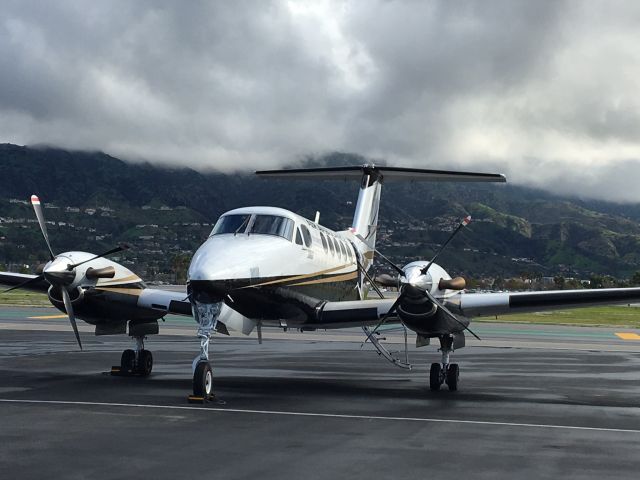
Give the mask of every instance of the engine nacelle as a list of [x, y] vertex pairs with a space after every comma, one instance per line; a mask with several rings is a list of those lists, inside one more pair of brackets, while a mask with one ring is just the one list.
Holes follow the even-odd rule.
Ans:
[[440, 314], [438, 305], [431, 301], [425, 292], [439, 300], [448, 295], [447, 291], [456, 290], [461, 290], [465, 288], [465, 280], [460, 277], [452, 279], [448, 273], [440, 266], [436, 264], [432, 264], [427, 272], [423, 273], [423, 269], [430, 263], [426, 261], [416, 261], [408, 264], [403, 268], [404, 274], [400, 279], [402, 299], [397, 308], [398, 315], [408, 327], [417, 332], [432, 332], [439, 322]]
[[[63, 311], [64, 311], [64, 302], [62, 297], [62, 293], [60, 287], [52, 286], [48, 288], [47, 294], [50, 301], [55, 307]], [[84, 300], [84, 290], [80, 287], [69, 290], [70, 299], [73, 305], [80, 303]]]

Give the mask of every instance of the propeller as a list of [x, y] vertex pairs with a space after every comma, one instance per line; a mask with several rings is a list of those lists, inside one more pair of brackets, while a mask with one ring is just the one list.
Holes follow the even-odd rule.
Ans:
[[127, 250], [131, 247], [127, 244], [123, 243], [117, 247], [102, 253], [86, 260], [73, 264], [68, 265], [67, 268], [70, 271], [76, 268], [76, 267], [94, 260], [100, 258], [116, 253]]
[[33, 283], [36, 283], [44, 279], [44, 274], [41, 274], [33, 278], [31, 278], [17, 285], [11, 287], [1, 292], [2, 294], [7, 293], [13, 290], [23, 288]]
[[83, 349], [82, 346], [79, 334], [71, 301], [69, 294], [66, 288], [61, 288], [65, 309], [72, 327], [78, 344], [81, 350]]
[[[388, 318], [392, 316], [403, 299], [403, 293], [400, 294], [387, 312], [377, 324], [371, 332], [371, 335], [374, 335], [382, 325], [386, 322]], [[369, 337], [366, 338], [364, 344], [366, 341]]]
[[428, 264], [422, 269], [421, 273], [426, 274], [439, 255], [463, 227], [467, 226], [471, 221], [471, 216], [469, 215], [463, 219], [457, 227], [448, 238], [441, 246], [434, 255]]
[[427, 290], [425, 290], [425, 294], [429, 300], [439, 307], [448, 317], [456, 322], [475, 337], [476, 339], [481, 340], [481, 338], [476, 334], [466, 325], [457, 318], [444, 304], [440, 302]]
[[375, 282], [379, 285], [381, 285], [387, 287], [397, 287], [398, 285], [398, 281], [397, 277], [394, 277], [388, 274], [384, 274], [377, 275], [374, 279]]
[[370, 276], [366, 270], [356, 257], [356, 264], [358, 269], [369, 282], [372, 287], [376, 292], [381, 299], [385, 298], [382, 292], [379, 288], [374, 280]]
[[[122, 244], [98, 255], [74, 264], [61, 265], [62, 259], [56, 262], [57, 257], [51, 247], [40, 200], [38, 196], [32, 194], [31, 201], [42, 234], [50, 255], [50, 261], [46, 264], [38, 266], [38, 275], [2, 292], [3, 293], [22, 288], [34, 283], [45, 280], [53, 286], [60, 289], [65, 310], [79, 346], [82, 351], [82, 345], [79, 334], [68, 286], [73, 284], [76, 275], [75, 268], [92, 261], [130, 248], [128, 244]], [[87, 278], [112, 278], [115, 273], [113, 267], [107, 267], [100, 269], [87, 269]]]
[[50, 260], [54, 260], [55, 256], [51, 247], [42, 210], [41, 203], [38, 196], [32, 194], [31, 198], [31, 202], [35, 212], [38, 222], [41, 231], [45, 240], [48, 249], [50, 254]]
[[[437, 251], [427, 265], [420, 270], [421, 276], [426, 274], [437, 258], [451, 241], [463, 228], [469, 224], [471, 220], [471, 216], [466, 216]], [[428, 288], [421, 290], [429, 300], [433, 304], [440, 308], [446, 316], [457, 323], [479, 340], [481, 340], [469, 327], [462, 322], [441, 302], [432, 295]], [[400, 294], [387, 312], [373, 329], [372, 334], [375, 334], [380, 327], [394, 314], [399, 306], [407, 295], [404, 288], [400, 288]], [[383, 260], [399, 273], [401, 277], [405, 277], [405, 271], [394, 263], [380, 252], [374, 248], [375, 253], [380, 256]], [[464, 289], [464, 278], [457, 278], [443, 283], [443, 286], [447, 285], [460, 289]], [[355, 235], [359, 240], [366, 243], [364, 238], [359, 235]], [[389, 280], [389, 278], [382, 278], [383, 282]]]

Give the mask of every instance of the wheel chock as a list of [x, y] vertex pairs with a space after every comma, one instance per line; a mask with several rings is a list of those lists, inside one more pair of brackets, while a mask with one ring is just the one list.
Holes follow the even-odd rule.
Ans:
[[208, 402], [214, 402], [216, 398], [214, 394], [212, 394], [207, 396], [203, 396], [189, 395], [188, 398], [188, 403], [204, 404]]
[[113, 376], [119, 376], [128, 377], [137, 376], [141, 376], [140, 374], [134, 371], [130, 371], [124, 370], [119, 366], [112, 366], [111, 369], [110, 374]]

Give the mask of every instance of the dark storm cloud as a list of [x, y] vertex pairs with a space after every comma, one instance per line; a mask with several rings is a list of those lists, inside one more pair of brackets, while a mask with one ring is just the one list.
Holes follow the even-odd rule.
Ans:
[[46, 143], [72, 148], [101, 149], [123, 157], [220, 169], [268, 167], [283, 164], [303, 155], [338, 150], [355, 152], [399, 164], [503, 171], [514, 181], [586, 195], [623, 200], [640, 200], [635, 188], [640, 170], [640, 100], [637, 95], [640, 72], [640, 5], [635, 2], [522, 1], [414, 2], [372, 1], [282, 2], [59, 1], [55, 2], [8, 1], [0, 14], [0, 141], [29, 144]]

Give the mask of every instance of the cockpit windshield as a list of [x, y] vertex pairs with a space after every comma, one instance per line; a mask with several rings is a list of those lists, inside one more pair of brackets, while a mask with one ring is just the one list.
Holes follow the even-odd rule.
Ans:
[[280, 236], [288, 240], [291, 240], [295, 223], [290, 219], [285, 217], [270, 215], [256, 215], [252, 225], [249, 231], [250, 234], [263, 234]]
[[211, 235], [230, 234], [244, 234], [246, 229], [248, 234], [257, 234], [274, 235], [282, 237], [288, 240], [292, 239], [294, 228], [294, 221], [285, 217], [273, 215], [251, 214], [232, 214], [222, 216], [218, 221], [212, 231]]
[[243, 233], [248, 223], [250, 216], [249, 214], [238, 214], [236, 215], [225, 215], [220, 218], [212, 231], [211, 235]]

